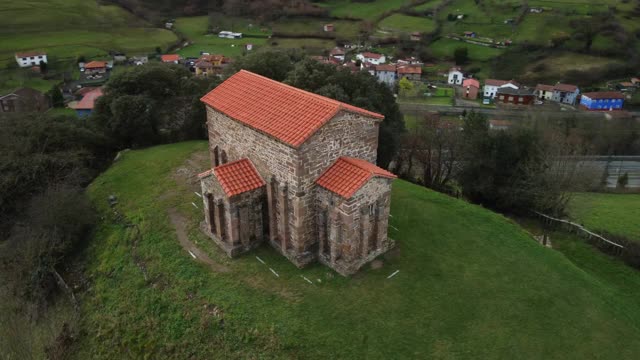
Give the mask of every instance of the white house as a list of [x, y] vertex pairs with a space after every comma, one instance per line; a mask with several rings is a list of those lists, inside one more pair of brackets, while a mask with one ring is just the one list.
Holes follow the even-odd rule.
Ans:
[[397, 70], [396, 65], [389, 64], [387, 65], [379, 65], [375, 66], [375, 74], [379, 82], [382, 82], [390, 87], [394, 86], [397, 79]]
[[329, 55], [334, 58], [342, 62], [344, 62], [345, 58], [345, 50], [341, 48], [337, 47], [335, 47], [330, 51]]
[[243, 34], [229, 31], [222, 31], [217, 35], [221, 38], [239, 39], [242, 38]]
[[575, 105], [579, 91], [578, 87], [574, 85], [557, 83], [553, 88], [552, 101]]
[[538, 84], [535, 89], [535, 94], [539, 100], [552, 100], [554, 86], [550, 85], [540, 84]]
[[20, 67], [24, 67], [39, 66], [41, 62], [47, 63], [47, 54], [43, 52], [25, 52], [23, 53], [16, 53], [15, 56], [16, 61]]
[[495, 98], [498, 89], [508, 87], [514, 89], [519, 89], [519, 84], [518, 84], [512, 80], [509, 81], [493, 79], [486, 79], [485, 84], [483, 88], [483, 94], [484, 98], [491, 98], [491, 99]]
[[376, 65], [384, 64], [386, 61], [385, 55], [381, 54], [373, 53], [369, 52], [365, 52], [356, 55], [356, 58], [360, 60], [364, 63], [367, 62]]
[[460, 68], [454, 67], [449, 70], [448, 77], [448, 83], [454, 85], [461, 85], [464, 79], [464, 76]]

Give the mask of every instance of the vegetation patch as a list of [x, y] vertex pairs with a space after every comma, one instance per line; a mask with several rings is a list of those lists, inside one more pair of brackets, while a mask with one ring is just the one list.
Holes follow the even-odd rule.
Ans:
[[386, 30], [409, 33], [412, 32], [418, 32], [429, 33], [435, 31], [436, 25], [435, 21], [427, 17], [410, 16], [401, 14], [394, 14], [388, 17], [387, 17], [380, 22], [379, 26], [382, 30]]
[[604, 231], [615, 235], [622, 236], [635, 241], [640, 242], [640, 202], [640, 194], [587, 193], [578, 193], [573, 195], [569, 208], [569, 214], [571, 218], [593, 231]]

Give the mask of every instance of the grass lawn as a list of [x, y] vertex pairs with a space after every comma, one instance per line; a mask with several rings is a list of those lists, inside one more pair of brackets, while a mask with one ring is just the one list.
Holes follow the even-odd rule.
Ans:
[[394, 14], [382, 20], [379, 24], [378, 24], [381, 30], [403, 32], [408, 33], [418, 31], [418, 32], [429, 33], [435, 31], [436, 27], [435, 21], [427, 17], [410, 16], [401, 14]]
[[567, 52], [552, 56], [529, 64], [523, 73], [524, 76], [529, 72], [533, 73], [540, 72], [536, 68], [542, 64], [544, 66], [545, 72], [548, 76], [554, 76], [561, 78], [567, 71], [576, 70], [587, 71], [592, 70], [606, 66], [610, 64], [619, 63], [619, 60], [583, 54], [571, 53]]
[[103, 55], [110, 50], [120, 50], [130, 54], [152, 52], [157, 46], [165, 48], [176, 40], [176, 36], [170, 31], [156, 28], [121, 8], [113, 5], [100, 5], [94, 0], [85, 1], [77, 0], [28, 0], [20, 2], [3, 2], [0, 6], [0, 12], [3, 20], [0, 24], [0, 66], [12, 60], [16, 51], [45, 50], [50, 56], [69, 59], [82, 55], [89, 57]]
[[[397, 249], [385, 257], [382, 269], [366, 269], [352, 278], [342, 278], [319, 264], [300, 271], [267, 245], [235, 260], [227, 259], [197, 228], [203, 214], [190, 203], [201, 204], [186, 182], [175, 181], [189, 158], [198, 160], [204, 170], [209, 159], [205, 154], [207, 142], [188, 142], [129, 152], [90, 185], [88, 193], [105, 217], [85, 254], [92, 286], [81, 297], [83, 318], [81, 335], [74, 350], [75, 359], [140, 358], [247, 358], [259, 353], [261, 358], [359, 358], [378, 359], [401, 358], [528, 358], [535, 359], [598, 358], [633, 359], [640, 351], [640, 310], [627, 297], [620, 298], [616, 288], [621, 284], [603, 282], [602, 278], [583, 269], [558, 252], [538, 246], [518, 225], [494, 213], [399, 180], [394, 183], [392, 209], [390, 236], [397, 241]], [[172, 207], [186, 219], [189, 238], [229, 272], [217, 272], [194, 261], [179, 245], [166, 211]], [[118, 195], [118, 210], [140, 228], [139, 238], [132, 229], [114, 223], [106, 200], [110, 194]], [[387, 276], [398, 269], [399, 273], [389, 280]], [[263, 265], [254, 258], [258, 256], [268, 264]], [[308, 285], [301, 275], [315, 282]], [[638, 286], [624, 283], [637, 292]], [[275, 278], [269, 267], [280, 274]]]
[[11, 91], [21, 87], [28, 87], [33, 88], [42, 92], [48, 92], [52, 87], [60, 82], [59, 80], [47, 80], [31, 75], [29, 70], [22, 70], [18, 69], [13, 71], [5, 70], [0, 70], [0, 95], [3, 95]]
[[617, 235], [624, 236], [632, 240], [640, 241], [640, 194], [620, 194], [598, 193], [576, 193], [570, 203], [569, 210], [570, 217], [590, 229], [596, 231], [605, 231]]
[[473, 60], [485, 61], [494, 58], [504, 52], [504, 49], [494, 48], [466, 43], [456, 40], [444, 38], [441, 38], [429, 46], [429, 48], [435, 56], [446, 58], [453, 58], [453, 54], [456, 48], [461, 47], [466, 47], [468, 50], [469, 58]]
[[387, 11], [398, 9], [403, 6], [411, 4], [412, 0], [375, 0], [370, 2], [354, 3], [349, 0], [330, 0], [318, 4], [318, 5], [329, 8], [331, 16], [344, 17], [348, 17], [372, 21]]
[[356, 39], [360, 33], [361, 23], [360, 21], [339, 20], [331, 19], [297, 18], [289, 18], [287, 19], [280, 19], [272, 25], [273, 27], [273, 31], [281, 35], [289, 35], [310, 34], [319, 35], [326, 34], [323, 30], [323, 25], [329, 23], [334, 24], [335, 29], [333, 34], [338, 38], [349, 39]]
[[[336, 46], [336, 41], [327, 39], [303, 38], [274, 38], [270, 40], [271, 47], [284, 48], [298, 48], [306, 50], [310, 54], [317, 55], [322, 54], [326, 50], [330, 49]], [[272, 45], [275, 43], [276, 45]]]

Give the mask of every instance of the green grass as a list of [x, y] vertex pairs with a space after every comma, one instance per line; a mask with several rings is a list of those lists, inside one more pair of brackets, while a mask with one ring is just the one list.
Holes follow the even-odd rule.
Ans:
[[373, 21], [387, 11], [399, 9], [403, 6], [411, 4], [413, 2], [409, 0], [375, 0], [370, 2], [354, 3], [349, 0], [331, 0], [318, 4], [324, 7], [330, 8], [330, 13], [332, 16], [343, 17], [348, 17]]
[[[392, 204], [391, 237], [397, 240], [397, 250], [385, 258], [383, 269], [366, 269], [352, 278], [342, 278], [319, 264], [300, 271], [268, 246], [234, 260], [229, 260], [196, 229], [203, 214], [190, 203], [200, 201], [185, 184], [175, 182], [176, 171], [193, 153], [207, 150], [207, 142], [188, 142], [129, 152], [89, 186], [89, 195], [105, 216], [86, 254], [88, 272], [92, 282], [91, 290], [82, 296], [83, 331], [74, 351], [75, 358], [211, 358], [249, 358], [259, 354], [263, 358], [360, 358], [377, 359], [400, 358], [528, 358], [535, 359], [598, 358], [633, 359], [640, 351], [640, 311], [631, 297], [620, 298], [617, 287], [622, 284], [637, 292], [636, 283], [607, 283], [598, 275], [585, 270], [560, 253], [537, 245], [519, 226], [494, 213], [399, 180], [394, 183]], [[179, 246], [166, 213], [173, 206], [188, 220], [189, 237], [215, 259], [231, 269], [229, 273], [217, 273], [197, 263]], [[107, 201], [108, 194], [118, 195], [118, 209], [141, 229], [141, 237], [134, 243], [133, 229], [112, 223]], [[145, 266], [148, 282], [133, 259], [133, 245], [140, 264]], [[315, 285], [306, 284], [301, 275], [313, 280]], [[264, 266], [255, 259], [256, 254], [269, 265]], [[386, 277], [397, 269], [399, 273], [390, 280]], [[279, 272], [278, 279], [267, 268]]]
[[70, 59], [82, 54], [89, 57], [103, 55], [110, 50], [118, 50], [130, 53], [144, 53], [153, 51], [157, 46], [165, 48], [176, 40], [176, 36], [170, 31], [156, 28], [119, 7], [111, 5], [100, 5], [94, 0], [85, 1], [77, 0], [28, 0], [20, 2], [3, 2], [0, 6], [0, 12], [3, 20], [0, 24], [0, 64], [12, 61], [16, 51], [45, 50], [50, 56]]
[[489, 60], [499, 55], [504, 52], [504, 49], [494, 48], [466, 43], [451, 39], [441, 38], [429, 46], [429, 48], [435, 56], [446, 58], [453, 58], [453, 54], [456, 48], [461, 47], [467, 47], [469, 56], [470, 59], [475, 60], [484, 61]]
[[48, 92], [52, 87], [60, 82], [59, 80], [46, 80], [39, 77], [28, 69], [18, 69], [13, 71], [5, 70], [0, 70], [0, 95], [4, 95], [4, 94], [21, 87], [28, 87], [33, 88], [42, 92]]
[[640, 194], [621, 194], [599, 193], [576, 193], [573, 197], [570, 203], [569, 210], [570, 217], [590, 229], [596, 231], [604, 231], [640, 242]]
[[406, 32], [409, 33], [414, 31], [428, 33], [435, 31], [436, 27], [435, 21], [427, 17], [423, 17], [409, 16], [401, 14], [394, 14], [382, 20], [379, 24], [380, 29], [388, 31]]
[[[311, 34], [315, 35], [334, 34], [336, 37], [346, 39], [353, 39], [357, 38], [360, 32], [362, 22], [358, 21], [339, 20], [331, 19], [297, 18], [290, 18], [288, 19], [280, 19], [273, 24], [273, 31], [279, 34], [288, 35]], [[323, 24], [332, 23], [335, 27], [334, 33], [325, 33], [323, 30]]]

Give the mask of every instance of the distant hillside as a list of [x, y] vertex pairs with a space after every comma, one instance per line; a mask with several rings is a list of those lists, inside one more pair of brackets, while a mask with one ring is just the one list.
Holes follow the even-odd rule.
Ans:
[[[258, 354], [265, 358], [345, 359], [436, 358], [482, 359], [487, 358], [552, 359], [585, 358], [635, 359], [640, 352], [640, 311], [635, 297], [621, 296], [621, 289], [640, 283], [637, 272], [624, 273], [631, 281], [604, 281], [597, 272], [585, 271], [558, 251], [540, 246], [521, 228], [498, 214], [399, 180], [394, 182], [390, 236], [397, 241], [397, 248], [383, 257], [383, 267], [376, 269], [367, 268], [352, 278], [342, 278], [321, 265], [299, 270], [268, 246], [231, 261], [198, 230], [202, 215], [196, 174], [208, 166], [207, 142], [187, 142], [128, 152], [92, 184], [87, 192], [105, 217], [86, 253], [89, 283], [80, 295], [83, 320], [73, 356], [78, 359], [149, 358], [251, 358]], [[199, 258], [206, 254], [209, 264], [200, 263], [181, 247], [178, 237], [198, 250]], [[118, 203], [113, 210], [108, 205], [109, 194], [117, 196]]]

